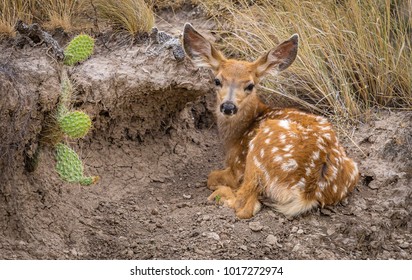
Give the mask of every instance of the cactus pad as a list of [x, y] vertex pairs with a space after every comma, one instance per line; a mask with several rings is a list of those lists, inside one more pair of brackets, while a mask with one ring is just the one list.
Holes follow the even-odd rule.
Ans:
[[89, 116], [85, 113], [81, 111], [75, 111], [73, 112], [69, 112], [58, 118], [58, 122], [60, 126], [62, 131], [70, 137], [74, 139], [84, 137], [88, 132], [91, 126], [91, 120]]
[[56, 166], [56, 170], [61, 178], [65, 181], [72, 183], [79, 183], [83, 185], [90, 185], [98, 181], [98, 177], [92, 176], [94, 177], [83, 177], [83, 166], [81, 161], [79, 157], [76, 152], [66, 145], [61, 143], [56, 145], [56, 160], [57, 162]]
[[71, 66], [79, 62], [81, 62], [85, 60], [93, 53], [94, 45], [94, 39], [87, 35], [83, 34], [79, 35], [72, 39], [72, 40], [69, 44], [64, 51], [65, 58], [64, 59], [64, 64], [67, 65]]

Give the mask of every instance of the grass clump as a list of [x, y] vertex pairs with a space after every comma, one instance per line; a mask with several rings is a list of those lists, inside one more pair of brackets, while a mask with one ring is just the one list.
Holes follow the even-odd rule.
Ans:
[[[300, 34], [300, 43], [298, 57], [290, 70], [278, 77], [268, 78], [264, 88], [276, 95], [284, 95], [296, 100], [307, 107], [349, 118], [357, 118], [375, 106], [394, 108], [412, 109], [412, 49], [411, 39], [412, 35], [411, 2], [399, 0], [347, 0], [343, 1], [327, 0], [304, 1], [300, 0], [278, 0], [240, 1], [222, 0], [217, 3], [215, 0], [204, 3], [210, 14], [218, 14], [217, 20], [224, 39], [222, 45], [232, 55], [249, 59], [255, 58], [260, 54], [296, 33]], [[220, 22], [222, 14], [225, 20]]]
[[74, 24], [85, 10], [86, 10], [88, 1], [82, 0], [36, 0], [36, 3], [40, 9], [37, 17], [40, 19], [45, 21], [45, 27], [53, 29], [58, 27], [62, 28], [66, 31], [71, 31], [74, 29], [76, 29]]
[[146, 4], [144, 0], [125, 0], [121, 1], [113, 0], [97, 0], [93, 2], [99, 12], [99, 16], [108, 21], [116, 28], [119, 30], [124, 30], [131, 34], [131, 35], [135, 35], [142, 32], [146, 32], [150, 31], [154, 24], [154, 15], [150, 7]]
[[111, 25], [118, 30], [124, 30], [133, 35], [151, 30], [154, 24], [154, 15], [151, 6], [154, 1], [134, 0], [124, 0], [120, 1], [114, 0], [12, 0], [2, 0], [0, 3], [0, 36], [7, 37], [13, 37], [15, 33], [14, 27], [18, 19], [30, 24], [32, 20], [40, 24], [45, 28], [50, 29], [61, 28], [67, 32], [79, 30], [86, 31], [86, 29], [92, 29], [98, 23], [104, 26]]
[[33, 1], [15, 0], [2, 0], [0, 3], [0, 37], [11, 37], [15, 36], [15, 25], [19, 19], [21, 19], [27, 22], [30, 22], [32, 18], [30, 11], [31, 6], [33, 5]]

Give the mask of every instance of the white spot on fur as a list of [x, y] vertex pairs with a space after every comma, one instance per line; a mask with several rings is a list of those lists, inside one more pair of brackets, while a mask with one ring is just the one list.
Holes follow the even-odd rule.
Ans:
[[253, 161], [256, 167], [257, 167], [261, 170], [262, 170], [263, 173], [265, 177], [266, 182], [269, 182], [270, 180], [269, 172], [267, 170], [258, 159], [254, 156], [253, 159]]
[[320, 191], [317, 191], [316, 193], [316, 197], [319, 199], [323, 198], [322, 197], [322, 195]]
[[293, 171], [297, 169], [298, 165], [296, 161], [297, 160], [291, 159], [287, 160], [289, 161], [284, 162], [281, 166], [282, 170], [285, 171]]
[[332, 173], [330, 177], [331, 180], [335, 180], [337, 178], [338, 170], [336, 166], [332, 165], [328, 165], [328, 169], [329, 167], [332, 171]]
[[268, 135], [269, 137], [273, 135], [273, 131], [271, 131]]
[[278, 155], [274, 157], [274, 162], [281, 162], [283, 159], [283, 157], [279, 155]]
[[270, 132], [270, 128], [267, 127], [263, 129], [263, 133], [265, 133], [266, 134]]
[[325, 117], [317, 116], [316, 118], [316, 122], [317, 120], [319, 124], [327, 124], [328, 123], [327, 119], [323, 118]]
[[333, 191], [336, 195], [338, 189], [336, 184], [334, 184], [333, 187]]
[[322, 180], [318, 182], [318, 185], [321, 190], [324, 191], [324, 189], [328, 186], [328, 182], [326, 180]]
[[293, 148], [293, 145], [289, 145], [291, 144], [287, 145], [283, 148], [282, 149], [283, 151], [288, 152]]
[[269, 138], [264, 141], [266, 143], [264, 144], [269, 144], [270, 143], [270, 139]]
[[309, 176], [311, 174], [311, 170], [308, 166], [306, 169], [305, 167], [306, 174], [305, 172], [306, 176]]
[[309, 165], [312, 169], [315, 168], [315, 164], [313, 160], [312, 159]]
[[263, 158], [265, 153], [264, 149], [262, 148], [260, 151], [260, 157]]
[[286, 135], [284, 134], [280, 134], [279, 137], [280, 142], [283, 144], [286, 142]]
[[314, 160], [318, 160], [319, 159], [319, 155], [320, 155], [319, 151], [314, 151], [312, 154], [313, 161]]
[[298, 182], [299, 183], [297, 183], [292, 187], [297, 188], [304, 189], [306, 186], [306, 180], [303, 176]]
[[279, 149], [276, 147], [274, 147], [271, 149], [272, 153], [276, 153]]
[[337, 149], [336, 148], [332, 148], [332, 151], [338, 155], [336, 156], [341, 156], [341, 152]]
[[279, 126], [287, 130], [291, 129], [290, 128], [290, 124], [288, 120], [280, 120], [279, 122]]
[[322, 136], [330, 141], [331, 141], [331, 135], [328, 133], [323, 134]]
[[327, 131], [331, 130], [331, 127], [329, 126], [320, 126], [319, 129], [323, 131]]

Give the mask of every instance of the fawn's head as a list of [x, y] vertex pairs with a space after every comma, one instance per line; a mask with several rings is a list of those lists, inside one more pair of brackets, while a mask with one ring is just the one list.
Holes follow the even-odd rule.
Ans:
[[197, 66], [211, 68], [215, 76], [215, 82], [217, 89], [217, 101], [221, 113], [226, 116], [231, 116], [236, 114], [238, 110], [248, 103], [249, 99], [256, 97], [256, 91], [255, 87], [264, 75], [273, 69], [279, 72], [289, 67], [296, 58], [298, 46], [298, 35], [296, 34], [287, 40], [265, 54], [253, 62], [241, 61], [225, 58], [225, 56], [215, 48], [212, 44], [193, 28], [192, 24], [186, 23], [184, 27], [183, 38], [184, 50]]

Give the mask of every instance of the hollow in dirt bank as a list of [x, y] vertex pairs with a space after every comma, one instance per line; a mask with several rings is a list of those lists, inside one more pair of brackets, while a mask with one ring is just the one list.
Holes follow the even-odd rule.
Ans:
[[24, 157], [30, 156], [38, 145], [38, 137], [47, 115], [56, 107], [60, 83], [59, 66], [45, 54], [46, 48], [25, 48], [21, 51], [3, 43], [0, 58], [0, 125], [1, 133], [0, 236], [0, 256], [4, 259], [365, 259], [412, 259], [412, 186], [412, 113], [398, 112], [378, 112], [369, 123], [358, 126], [348, 133], [353, 139], [340, 135], [348, 154], [358, 162], [362, 178], [354, 193], [343, 204], [314, 211], [290, 220], [266, 207], [252, 220], [238, 220], [230, 209], [207, 203], [206, 199], [210, 193], [206, 186], [207, 173], [222, 166], [223, 154], [212, 115], [213, 98], [209, 72], [196, 70], [189, 62], [174, 60], [173, 51], [163, 43], [153, 44], [148, 42], [130, 47], [117, 46], [110, 51], [98, 45], [96, 54], [89, 60], [73, 69], [69, 75], [76, 83], [77, 93], [75, 107], [84, 110], [92, 116], [95, 130], [86, 139], [71, 143], [84, 160], [86, 173], [101, 175], [101, 181], [95, 185], [86, 187], [64, 183], [58, 178], [54, 168], [54, 150], [50, 147], [44, 147], [37, 171], [29, 172], [24, 169]]

